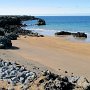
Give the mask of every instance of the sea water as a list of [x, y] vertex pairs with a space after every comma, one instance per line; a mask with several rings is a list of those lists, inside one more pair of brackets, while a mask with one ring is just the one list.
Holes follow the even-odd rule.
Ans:
[[78, 32], [83, 32], [87, 34], [88, 36], [88, 38], [84, 41], [90, 42], [90, 16], [38, 16], [36, 17], [41, 18], [45, 20], [46, 21], [46, 25], [40, 26], [35, 25], [36, 22], [37, 24], [37, 21], [36, 20], [32, 21], [25, 21], [24, 23], [28, 25], [26, 28], [30, 30], [33, 30], [35, 32], [39, 32], [37, 33], [43, 34], [47, 36], [52, 36], [56, 33], [55, 32], [63, 31]]

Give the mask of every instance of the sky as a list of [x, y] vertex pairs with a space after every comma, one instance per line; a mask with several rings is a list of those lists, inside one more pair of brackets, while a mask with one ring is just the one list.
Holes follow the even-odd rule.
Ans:
[[0, 15], [25, 15], [40, 16], [90, 16], [90, 0], [1, 0], [0, 3]]

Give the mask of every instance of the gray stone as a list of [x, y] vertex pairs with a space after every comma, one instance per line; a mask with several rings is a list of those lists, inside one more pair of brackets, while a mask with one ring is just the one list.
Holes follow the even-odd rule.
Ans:
[[10, 75], [16, 75], [17, 71], [13, 70], [14, 71], [11, 71]]
[[22, 66], [20, 69], [21, 72], [25, 70], [24, 66], [23, 68]]
[[68, 76], [68, 81], [72, 83], [77, 83], [77, 80], [81, 77], [76, 76], [72, 76], [74, 77], [71, 76], [69, 78]]
[[24, 85], [22, 89], [23, 90], [27, 90], [29, 86], [28, 85]]
[[22, 77], [20, 77], [20, 81], [19, 79], [20, 83], [24, 83], [24, 78]]
[[28, 79], [26, 79], [24, 83], [26, 85], [30, 83], [30, 80]]
[[80, 87], [84, 89], [85, 90], [87, 90], [88, 87], [89, 89], [90, 85], [90, 84], [86, 78], [82, 77], [80, 77], [77, 82], [77, 87]]
[[8, 90], [15, 90], [14, 87], [9, 87]]

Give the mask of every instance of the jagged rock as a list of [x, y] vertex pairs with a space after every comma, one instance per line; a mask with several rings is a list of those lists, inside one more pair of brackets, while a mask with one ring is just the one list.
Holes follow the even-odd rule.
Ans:
[[45, 20], [41, 19], [38, 19], [37, 25], [46, 25], [46, 24]]
[[80, 77], [77, 82], [77, 87], [83, 88], [85, 90], [90, 90], [90, 82], [85, 78], [84, 77]]
[[0, 27], [4, 27], [4, 28], [9, 25], [21, 25], [21, 21], [20, 18], [16, 17], [7, 17], [0, 20]]
[[39, 82], [40, 84], [44, 82], [44, 79], [41, 79]]
[[73, 35], [75, 37], [82, 37], [87, 38], [87, 34], [80, 32], [74, 33], [63, 31], [59, 32], [56, 32], [55, 35]]
[[19, 79], [20, 83], [24, 83], [24, 78], [22, 77], [20, 77], [20, 81]]
[[44, 35], [39, 35], [39, 37], [44, 37]]
[[4, 44], [1, 43], [0, 45], [0, 49], [4, 49], [5, 48]]
[[76, 32], [78, 33], [73, 33], [71, 34], [75, 37], [82, 37], [87, 38], [87, 34], [80, 32]]
[[0, 49], [3, 49], [12, 47], [12, 43], [11, 40], [5, 37], [0, 37], [0, 42], [1, 46]]
[[56, 32], [55, 35], [71, 35], [71, 32], [62, 31], [60, 32]]
[[4, 36], [5, 35], [5, 31], [4, 33], [5, 30], [2, 28], [0, 28], [0, 36]]
[[68, 77], [69, 82], [73, 83], [77, 83], [77, 82], [80, 77], [75, 76], [72, 76]]
[[17, 40], [17, 37], [19, 37], [17, 34], [13, 33], [8, 33], [10, 34], [6, 34], [5, 37], [11, 40]]

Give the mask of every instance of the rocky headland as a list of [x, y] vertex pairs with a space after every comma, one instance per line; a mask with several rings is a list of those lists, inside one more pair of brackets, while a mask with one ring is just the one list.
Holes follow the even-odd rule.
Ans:
[[43, 19], [34, 17], [35, 16], [0, 16], [0, 48], [9, 48], [13, 45], [12, 44], [11, 40], [17, 40], [17, 37], [19, 37], [19, 35], [24, 35], [25, 36], [26, 35], [36, 37], [44, 37], [44, 35], [41, 35], [37, 33], [33, 32], [29, 30], [25, 30], [21, 28], [24, 26], [28, 26], [24, 24], [22, 24], [23, 21], [32, 20], [37, 20], [37, 24], [34, 25], [46, 25], [45, 21]]

